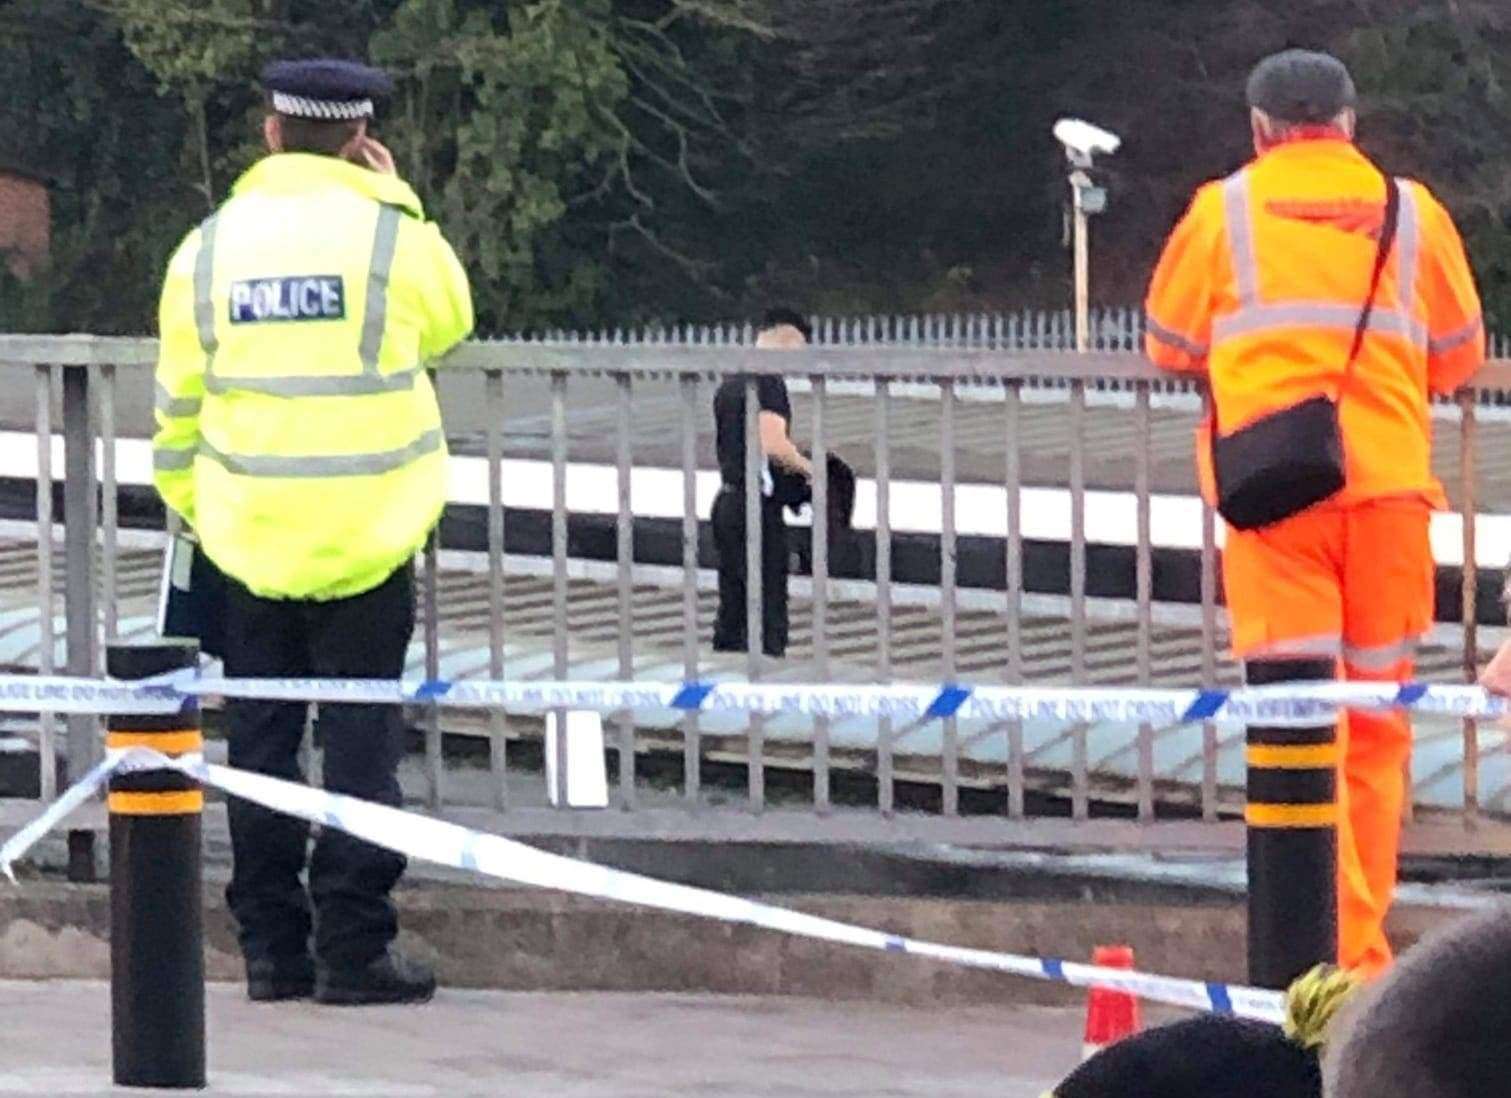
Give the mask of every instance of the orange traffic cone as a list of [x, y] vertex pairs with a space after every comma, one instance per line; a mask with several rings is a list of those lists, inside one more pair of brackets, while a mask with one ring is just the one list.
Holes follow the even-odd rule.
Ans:
[[[1101, 988], [1092, 988], [1088, 994], [1086, 1023], [1083, 1044], [1083, 1060], [1089, 1059], [1103, 1049], [1137, 1032], [1140, 1025], [1137, 998], [1131, 993]], [[1131, 970], [1134, 966], [1134, 953], [1130, 946], [1097, 946], [1093, 954], [1093, 964], [1102, 967]]]

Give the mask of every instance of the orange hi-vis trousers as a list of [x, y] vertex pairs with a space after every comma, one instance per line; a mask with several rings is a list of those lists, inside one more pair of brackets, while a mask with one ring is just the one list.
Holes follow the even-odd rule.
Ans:
[[[1431, 626], [1434, 564], [1428, 537], [1430, 506], [1418, 498], [1388, 498], [1347, 505], [1320, 505], [1273, 526], [1253, 531], [1229, 530], [1223, 554], [1223, 579], [1232, 625], [1234, 654], [1242, 660], [1336, 658], [1347, 680], [1404, 681], [1412, 675], [1415, 642]], [[1400, 829], [1406, 794], [1412, 730], [1405, 713], [1349, 713], [1339, 722], [1338, 847], [1339, 964], [1369, 976], [1388, 968], [1393, 957], [1383, 928], [1396, 882]]]

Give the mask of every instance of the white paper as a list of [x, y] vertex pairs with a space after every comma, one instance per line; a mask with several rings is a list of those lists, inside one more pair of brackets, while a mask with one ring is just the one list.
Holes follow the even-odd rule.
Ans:
[[[608, 806], [608, 787], [604, 752], [605, 746], [601, 714], [589, 711], [567, 711], [566, 716], [567, 806], [573, 808], [604, 808]], [[547, 787], [551, 805], [558, 804], [557, 753], [557, 713], [546, 714], [545, 757]]]

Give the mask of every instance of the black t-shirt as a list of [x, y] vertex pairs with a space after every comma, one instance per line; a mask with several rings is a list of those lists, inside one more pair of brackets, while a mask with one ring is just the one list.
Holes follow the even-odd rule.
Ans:
[[[728, 378], [717, 389], [713, 403], [716, 431], [716, 450], [723, 483], [728, 487], [741, 487], [744, 483], [745, 461], [745, 376]], [[755, 379], [759, 410], [776, 414], [782, 417], [790, 434], [792, 411], [786, 384], [781, 376], [757, 375]]]

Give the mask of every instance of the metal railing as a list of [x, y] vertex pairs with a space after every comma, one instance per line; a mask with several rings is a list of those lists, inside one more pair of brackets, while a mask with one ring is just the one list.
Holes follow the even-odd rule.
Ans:
[[[1063, 353], [1072, 326], [1051, 316], [820, 322], [817, 347], [779, 354], [750, 349], [748, 328], [477, 343], [458, 349], [437, 374], [449, 436], [472, 477], [423, 563], [421, 650], [426, 676], [813, 679], [1214, 685], [1231, 680], [1216, 576], [1217, 522], [1188, 492], [1194, 392], [1133, 354], [1141, 321], [1134, 310], [1109, 310], [1094, 320], [1095, 353]], [[1221, 772], [1236, 743], [1222, 729], [961, 727], [760, 720], [734, 729], [695, 714], [613, 714], [616, 810], [592, 815], [544, 808], [533, 753], [539, 728], [497, 712], [446, 725], [434, 709], [422, 715], [425, 795], [431, 809], [511, 832], [787, 839], [1236, 844], [1235, 789]], [[13, 442], [32, 435], [36, 469], [18, 461], [10, 479], [35, 481], [34, 505], [13, 510], [16, 551], [34, 559], [36, 646], [20, 666], [98, 674], [102, 638], [146, 628], [144, 581], [125, 591], [126, 554], [153, 551], [150, 460], [144, 462], [156, 344], [150, 340], [0, 336], [0, 375], [16, 379], [0, 397], [0, 417]], [[745, 476], [751, 653], [732, 659], [709, 652], [707, 499], [712, 487], [710, 385], [746, 377], [748, 454], [756, 461], [753, 373], [779, 374], [795, 384], [798, 436], [815, 458], [814, 514], [825, 514], [828, 451], [839, 450], [858, 468], [864, 496], [859, 558], [836, 569], [828, 524], [817, 520], [799, 541], [794, 658], [777, 666], [760, 657], [759, 475]], [[1497, 361], [1439, 413], [1439, 464], [1455, 465], [1462, 568], [1457, 613], [1445, 613], [1427, 675], [1462, 678], [1479, 664], [1491, 577], [1474, 566], [1484, 465], [1476, 454], [1511, 431], [1478, 411], [1511, 389], [1511, 363]], [[1434, 812], [1413, 831], [1417, 849], [1468, 849], [1486, 833], [1480, 782], [1482, 730], [1469, 721], [1456, 734], [1461, 786], [1445, 825]], [[95, 721], [68, 719], [67, 771], [79, 774], [101, 751]], [[456, 736], [487, 741], [486, 760], [456, 766]], [[51, 758], [57, 733], [44, 713], [36, 731], [42, 759]], [[57, 594], [64, 600], [63, 661], [55, 659]], [[54, 491], [61, 443], [61, 571]], [[50, 799], [57, 784], [44, 764], [38, 794]]]

